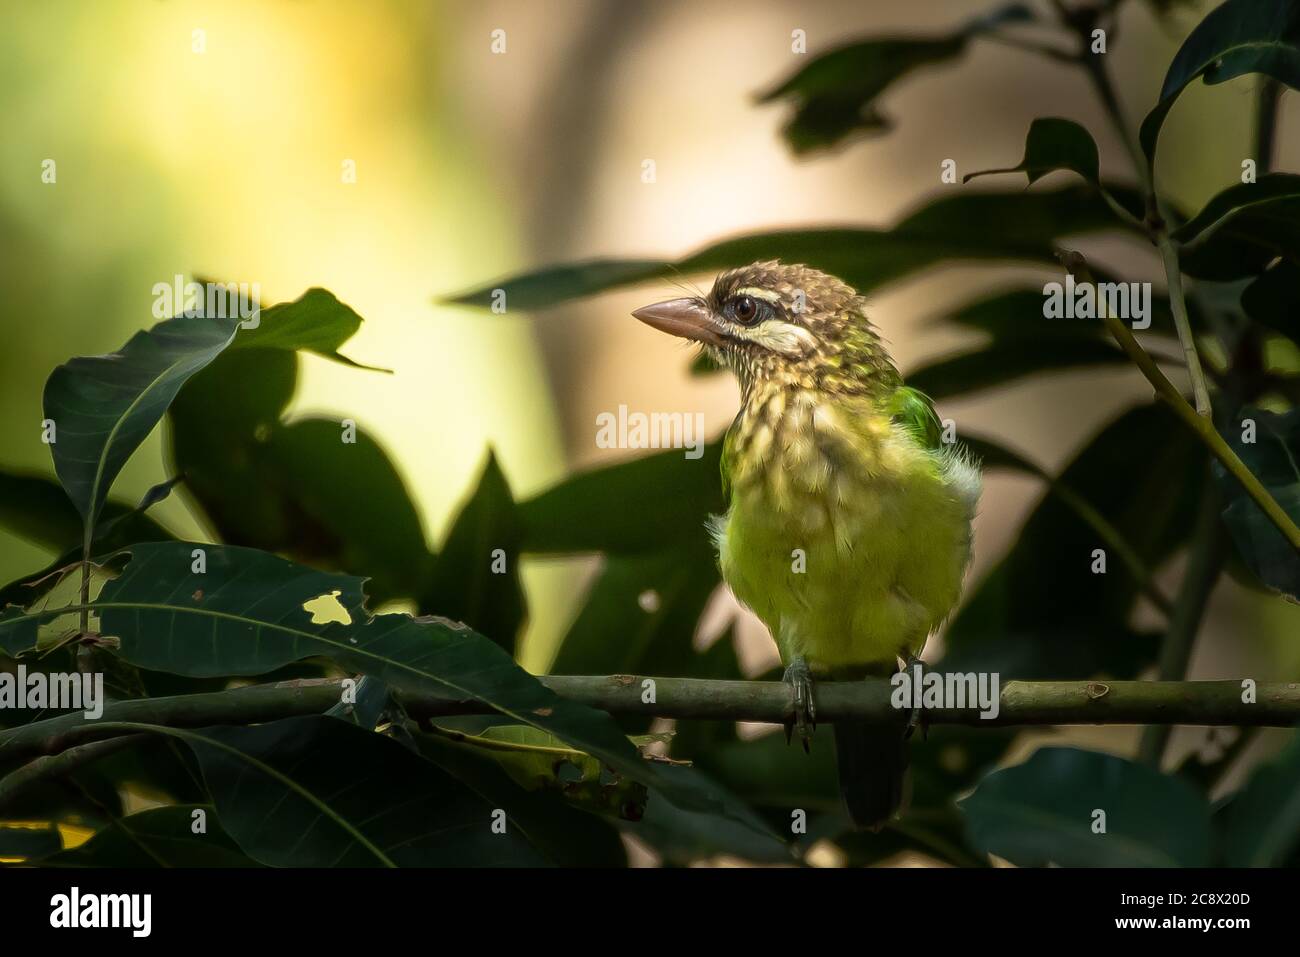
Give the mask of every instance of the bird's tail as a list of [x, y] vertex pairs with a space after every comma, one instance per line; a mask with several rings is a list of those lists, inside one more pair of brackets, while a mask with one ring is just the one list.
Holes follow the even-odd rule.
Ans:
[[841, 794], [850, 818], [857, 828], [879, 830], [904, 804], [906, 771], [908, 767], [907, 714], [903, 711], [896, 722], [870, 723], [858, 721], [839, 721], [834, 724], [834, 738]]

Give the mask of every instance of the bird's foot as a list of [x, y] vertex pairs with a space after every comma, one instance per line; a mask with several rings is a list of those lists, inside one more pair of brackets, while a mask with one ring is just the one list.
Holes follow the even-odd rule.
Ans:
[[810, 751], [810, 738], [816, 727], [816, 709], [813, 694], [813, 681], [810, 669], [802, 656], [794, 656], [784, 672], [782, 681], [791, 686], [793, 701], [793, 711], [784, 724], [787, 742], [791, 743], [793, 732], [797, 729], [803, 747], [806, 753]]
[[[904, 734], [905, 739], [911, 738], [919, 726], [922, 732], [923, 740], [928, 738], [928, 732], [929, 722], [924, 718], [922, 706], [917, 705], [909, 709], [908, 719]], [[913, 689], [920, 689], [924, 687], [923, 681], [926, 671], [926, 664], [919, 656], [909, 655], [905, 662], [904, 669], [909, 675], [913, 682]], [[914, 700], [920, 701], [922, 696], [914, 691], [915, 696]]]

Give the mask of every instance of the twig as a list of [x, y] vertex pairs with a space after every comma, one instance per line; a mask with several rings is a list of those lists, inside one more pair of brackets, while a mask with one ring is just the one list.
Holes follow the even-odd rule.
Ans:
[[[1165, 401], [1178, 417], [1193, 430], [1224, 467], [1237, 481], [1294, 548], [1300, 551], [1300, 529], [1259, 480], [1246, 466], [1221, 436], [1208, 418], [1198, 414], [1187, 402], [1180, 391], [1168, 380], [1123, 323], [1103, 308], [1099, 311], [1105, 324], [1118, 343], [1152, 385], [1158, 397]], [[1059, 257], [1068, 270], [1087, 283], [1095, 282], [1082, 255], [1075, 251], [1061, 250]]]

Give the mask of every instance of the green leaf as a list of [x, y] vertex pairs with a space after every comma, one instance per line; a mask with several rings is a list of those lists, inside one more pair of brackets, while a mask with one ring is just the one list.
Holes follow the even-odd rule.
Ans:
[[1300, 266], [1289, 260], [1281, 260], [1253, 280], [1242, 292], [1240, 301], [1242, 307], [1250, 318], [1300, 343]]
[[[353, 671], [375, 676], [398, 688], [420, 690], [458, 699], [475, 699], [518, 721], [550, 732], [635, 780], [649, 785], [660, 780], [606, 714], [558, 697], [512, 661], [498, 646], [462, 624], [443, 618], [368, 614], [360, 578], [317, 571], [260, 551], [238, 547], [179, 543], [150, 543], [133, 546], [122, 572], [103, 587], [91, 610], [100, 616], [100, 633], [120, 638], [120, 657], [138, 667], [195, 677], [257, 675], [309, 657], [324, 656]], [[63, 609], [29, 612], [13, 609], [0, 616], [0, 647], [13, 656], [34, 646], [38, 621], [56, 617]], [[699, 795], [674, 793], [672, 799], [687, 803], [700, 800]], [[198, 550], [203, 553], [206, 571], [193, 572]]]
[[1255, 183], [1234, 185], [1213, 197], [1195, 217], [1174, 232], [1174, 239], [1185, 243], [1181, 259], [1185, 272], [1198, 278], [1225, 281], [1256, 276], [1277, 257], [1300, 257], [1300, 175], [1276, 173], [1263, 176]]
[[1045, 372], [1127, 362], [1123, 353], [1107, 342], [1097, 339], [1071, 339], [1051, 335], [998, 339], [984, 348], [944, 358], [906, 375], [908, 384], [937, 400], [989, 388], [1004, 386], [1020, 378]]
[[[964, 433], [961, 440], [983, 470], [1006, 469], [1039, 478], [1048, 484], [1049, 492], [1070, 509], [1096, 533], [1099, 542], [1123, 562], [1127, 571], [1147, 592], [1147, 596], [1152, 598], [1153, 572], [1133, 545], [1128, 542], [1123, 532], [1086, 499], [1062, 480], [1005, 446], [989, 439]], [[1168, 605], [1162, 596], [1154, 601], [1165, 611]]]
[[1207, 85], [1220, 83], [1250, 73], [1263, 73], [1293, 88], [1300, 87], [1300, 7], [1291, 0], [1228, 0], [1208, 14], [1188, 36], [1172, 61], [1163, 83], [1158, 103], [1143, 121], [1140, 131], [1140, 141], [1149, 163], [1153, 167], [1159, 134], [1165, 119], [1181, 92], [1199, 76]]
[[1023, 4], [1010, 4], [966, 23], [951, 33], [929, 37], [889, 37], [868, 39], [843, 46], [817, 57], [781, 84], [759, 97], [759, 102], [790, 101], [795, 113], [784, 129], [785, 138], [795, 153], [800, 154], [837, 145], [852, 134], [884, 132], [892, 125], [879, 111], [876, 100], [890, 87], [914, 70], [954, 60], [964, 52], [971, 38], [1009, 23], [1032, 21], [1033, 13]]
[[[380, 444], [359, 428], [352, 443], [344, 443], [341, 422], [315, 418], [283, 420], [297, 384], [299, 359], [291, 352], [254, 348], [228, 351], [186, 384], [171, 407], [169, 436], [174, 470], [186, 474], [186, 486], [218, 537], [228, 543], [274, 551], [317, 566], [369, 575], [371, 595], [377, 603], [397, 597], [417, 597], [427, 581], [431, 561], [418, 513], [400, 476]], [[259, 330], [275, 331], [275, 307], [264, 312]], [[278, 314], [296, 326], [295, 313]], [[272, 341], [285, 341], [287, 334], [280, 334]]]
[[1030, 185], [1049, 173], [1058, 170], [1071, 170], [1093, 185], [1099, 185], [1100, 180], [1098, 148], [1090, 133], [1081, 125], [1071, 120], [1053, 117], [1034, 119], [1026, 137], [1024, 154], [1020, 164], [1014, 167], [976, 172], [964, 176], [963, 183], [980, 176], [1004, 173], [1021, 172], [1025, 174]]
[[1243, 788], [1235, 794], [1215, 816], [1222, 826], [1222, 846], [1228, 866], [1267, 867], [1283, 865], [1300, 845], [1300, 734], [1293, 733], [1287, 747], [1272, 760], [1257, 768]]
[[[1300, 520], [1300, 411], [1293, 409], [1282, 415], [1247, 406], [1229, 420], [1222, 420], [1219, 425], [1221, 435], [1285, 511], [1295, 520]], [[1223, 518], [1240, 553], [1256, 576], [1267, 586], [1292, 601], [1300, 601], [1300, 555], [1230, 474], [1216, 463], [1213, 471], [1225, 504]]]
[[[1270, 218], [1285, 218], [1283, 213], [1294, 211], [1294, 201], [1300, 198], [1300, 175], [1285, 173], [1270, 173], [1259, 178], [1256, 182], [1235, 184], [1212, 197], [1192, 219], [1175, 230], [1171, 236], [1178, 242], [1188, 244], [1203, 242], [1216, 231], [1239, 220], [1252, 222], [1256, 225]], [[1249, 236], [1255, 231], [1249, 224], [1238, 230]]]
[[248, 727], [216, 727], [193, 731], [121, 722], [105, 723], [104, 728], [144, 731], [175, 737], [185, 743], [197, 758], [222, 827], [248, 856], [267, 865], [285, 867], [459, 866], [468, 861], [491, 866], [525, 866], [543, 863], [537, 852], [507, 826], [504, 834], [493, 833], [493, 808], [450, 776], [397, 742], [342, 721], [322, 716], [305, 716]]
[[[1210, 859], [1211, 840], [1209, 804], [1194, 788], [1179, 779], [1116, 756], [1070, 748], [1040, 748], [1024, 764], [991, 773], [959, 805], [966, 816], [971, 842], [983, 851], [1006, 859], [1019, 866], [1136, 867], [1208, 866]], [[1104, 812], [1105, 833], [1093, 833], [1098, 811]]]
[[523, 550], [544, 555], [603, 551], [608, 554], [636, 554], [660, 550], [672, 542], [703, 539], [706, 517], [726, 510], [720, 474], [721, 443], [706, 444], [699, 459], [688, 458], [685, 450], [668, 450], [580, 473], [518, 505]]
[[[909, 215], [891, 230], [838, 228], [778, 231], [741, 236], [715, 243], [679, 260], [596, 261], [551, 267], [507, 279], [451, 297], [451, 303], [489, 308], [496, 292], [505, 292], [508, 309], [525, 310], [542, 309], [599, 292], [647, 281], [676, 279], [680, 273], [713, 272], [766, 259], [805, 263], [837, 276], [864, 293], [937, 264], [953, 260], [1022, 261], [1056, 264], [1053, 242], [1062, 235], [1077, 235], [1116, 227], [1114, 215], [1092, 186], [1080, 185], [1052, 191], [963, 192], [936, 200]], [[1141, 202], [1132, 190], [1114, 186], [1109, 192], [1130, 208]], [[990, 234], [988, 223], [997, 222], [1000, 229]]]
[[[79, 553], [84, 532], [83, 521], [58, 483], [44, 476], [0, 469], [0, 524], [15, 534], [44, 548], [61, 553], [74, 549]], [[96, 531], [95, 539], [102, 543], [110, 533], [113, 540], [122, 543], [139, 540], [161, 540], [171, 537], [162, 527], [142, 513], [154, 502], [149, 500], [135, 507], [118, 500], [108, 500], [101, 511], [103, 519]]]
[[[66, 868], [89, 867], [104, 868], [198, 867], [216, 868], [257, 866], [221, 828], [212, 808], [193, 805], [180, 805], [154, 808], [123, 817], [93, 835], [83, 844], [45, 858], [40, 862], [42, 866]], [[206, 816], [204, 833], [193, 833], [195, 811], [203, 811]]]
[[312, 290], [297, 301], [268, 309], [256, 321], [183, 314], [134, 335], [122, 349], [112, 355], [75, 358], [55, 369], [47, 381], [44, 396], [44, 415], [55, 425], [55, 441], [50, 445], [56, 472], [85, 523], [86, 534], [95, 527], [110, 487], [128, 458], [153, 429], [187, 381], [215, 360], [241, 333], [239, 349], [250, 343], [274, 349], [308, 348], [332, 356], [334, 347], [354, 331], [360, 319], [322, 290]]
[[417, 744], [421, 754], [482, 796], [492, 807], [503, 809], [514, 827], [553, 864], [560, 866], [595, 867], [626, 867], [627, 854], [613, 821], [578, 809], [554, 790], [526, 790], [520, 787], [505, 769], [485, 750], [456, 743], [444, 737], [426, 734], [417, 736]]
[[358, 331], [363, 320], [355, 311], [324, 289], [314, 287], [292, 302], [278, 304], [261, 310], [258, 325], [242, 329], [234, 345], [239, 349], [249, 348], [308, 351], [334, 361], [373, 371], [386, 371], [363, 365], [339, 354], [337, 350]]
[[519, 577], [520, 523], [508, 484], [494, 455], [490, 454], [474, 493], [462, 507], [437, 556], [420, 605], [466, 623], [514, 656], [518, 632], [525, 617], [525, 598]]
[[93, 528], [112, 483], [131, 454], [154, 428], [185, 381], [213, 360], [234, 338], [238, 322], [214, 318], [176, 317], [132, 337], [122, 349], [112, 355], [75, 358], [55, 369], [45, 385], [44, 414], [56, 426], [55, 441], [50, 445], [57, 475], [88, 528]]
[[[1012, 339], [1027, 338], [1075, 341], [1103, 339], [1110, 342], [1110, 336], [1100, 319], [1075, 316], [1048, 319], [1043, 315], [1046, 294], [1041, 286], [1029, 287], [1013, 287], [997, 291], [966, 304], [955, 311], [938, 317], [935, 322], [952, 323], [965, 328], [986, 333], [994, 339]], [[1151, 328], [1142, 331], [1148, 335], [1174, 336], [1175, 332], [1167, 297], [1151, 294]], [[1099, 283], [1118, 282], [1122, 280], [1093, 270]], [[1201, 316], [1195, 312], [1190, 315], [1194, 328], [1201, 325]]]
[[622, 825], [624, 831], [643, 840], [662, 854], [671, 863], [689, 863], [704, 857], [725, 854], [760, 863], [793, 863], [794, 851], [746, 804], [719, 784], [693, 768], [678, 766], [664, 766], [660, 772], [670, 780], [690, 781], [692, 787], [702, 787], [727, 811], [725, 815], [680, 808], [668, 802], [651, 800], [641, 821]]
[[[1006, 679], [1085, 679], [1101, 674], [1128, 678], [1153, 659], [1156, 643], [1132, 629], [1130, 616], [1142, 586], [1095, 521], [1081, 517], [1080, 500], [1120, 536], [1142, 568], [1155, 569], [1185, 542], [1206, 480], [1205, 451], [1194, 435], [1160, 404], [1132, 408], [1105, 426], [1063, 470], [1058, 480], [1078, 501], [1048, 492], [1030, 514], [1013, 548], [979, 585], [948, 628], [943, 668], [956, 671], [995, 670]], [[1093, 573], [1097, 548], [1105, 553], [1106, 573]]]
[[460, 747], [477, 749], [482, 755], [498, 763], [517, 785], [527, 791], [549, 790], [561, 795], [572, 804], [588, 811], [631, 820], [639, 820], [644, 814], [647, 797], [647, 788], [638, 782], [605, 772], [600, 761], [581, 751], [571, 748], [553, 735], [525, 725], [495, 725], [476, 735], [443, 730], [438, 732]]
[[691, 641], [704, 608], [720, 580], [715, 552], [701, 526], [696, 542], [645, 554], [607, 557], [582, 609], [564, 639], [551, 670], [560, 674], [612, 673], [617, 674], [658, 673], [680, 674], [694, 656]]

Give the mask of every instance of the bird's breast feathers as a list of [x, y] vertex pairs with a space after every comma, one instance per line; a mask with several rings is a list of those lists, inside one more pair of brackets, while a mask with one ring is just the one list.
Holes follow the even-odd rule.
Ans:
[[848, 670], [858, 666], [891, 663], [896, 656], [919, 652], [928, 636], [956, 606], [971, 547], [971, 524], [980, 490], [979, 470], [952, 446], [930, 450], [872, 399], [831, 400], [810, 391], [776, 390], [750, 398], [727, 437], [726, 461], [732, 505], [713, 525], [723, 574], [733, 592], [769, 626], [785, 660], [802, 653], [816, 671]]

